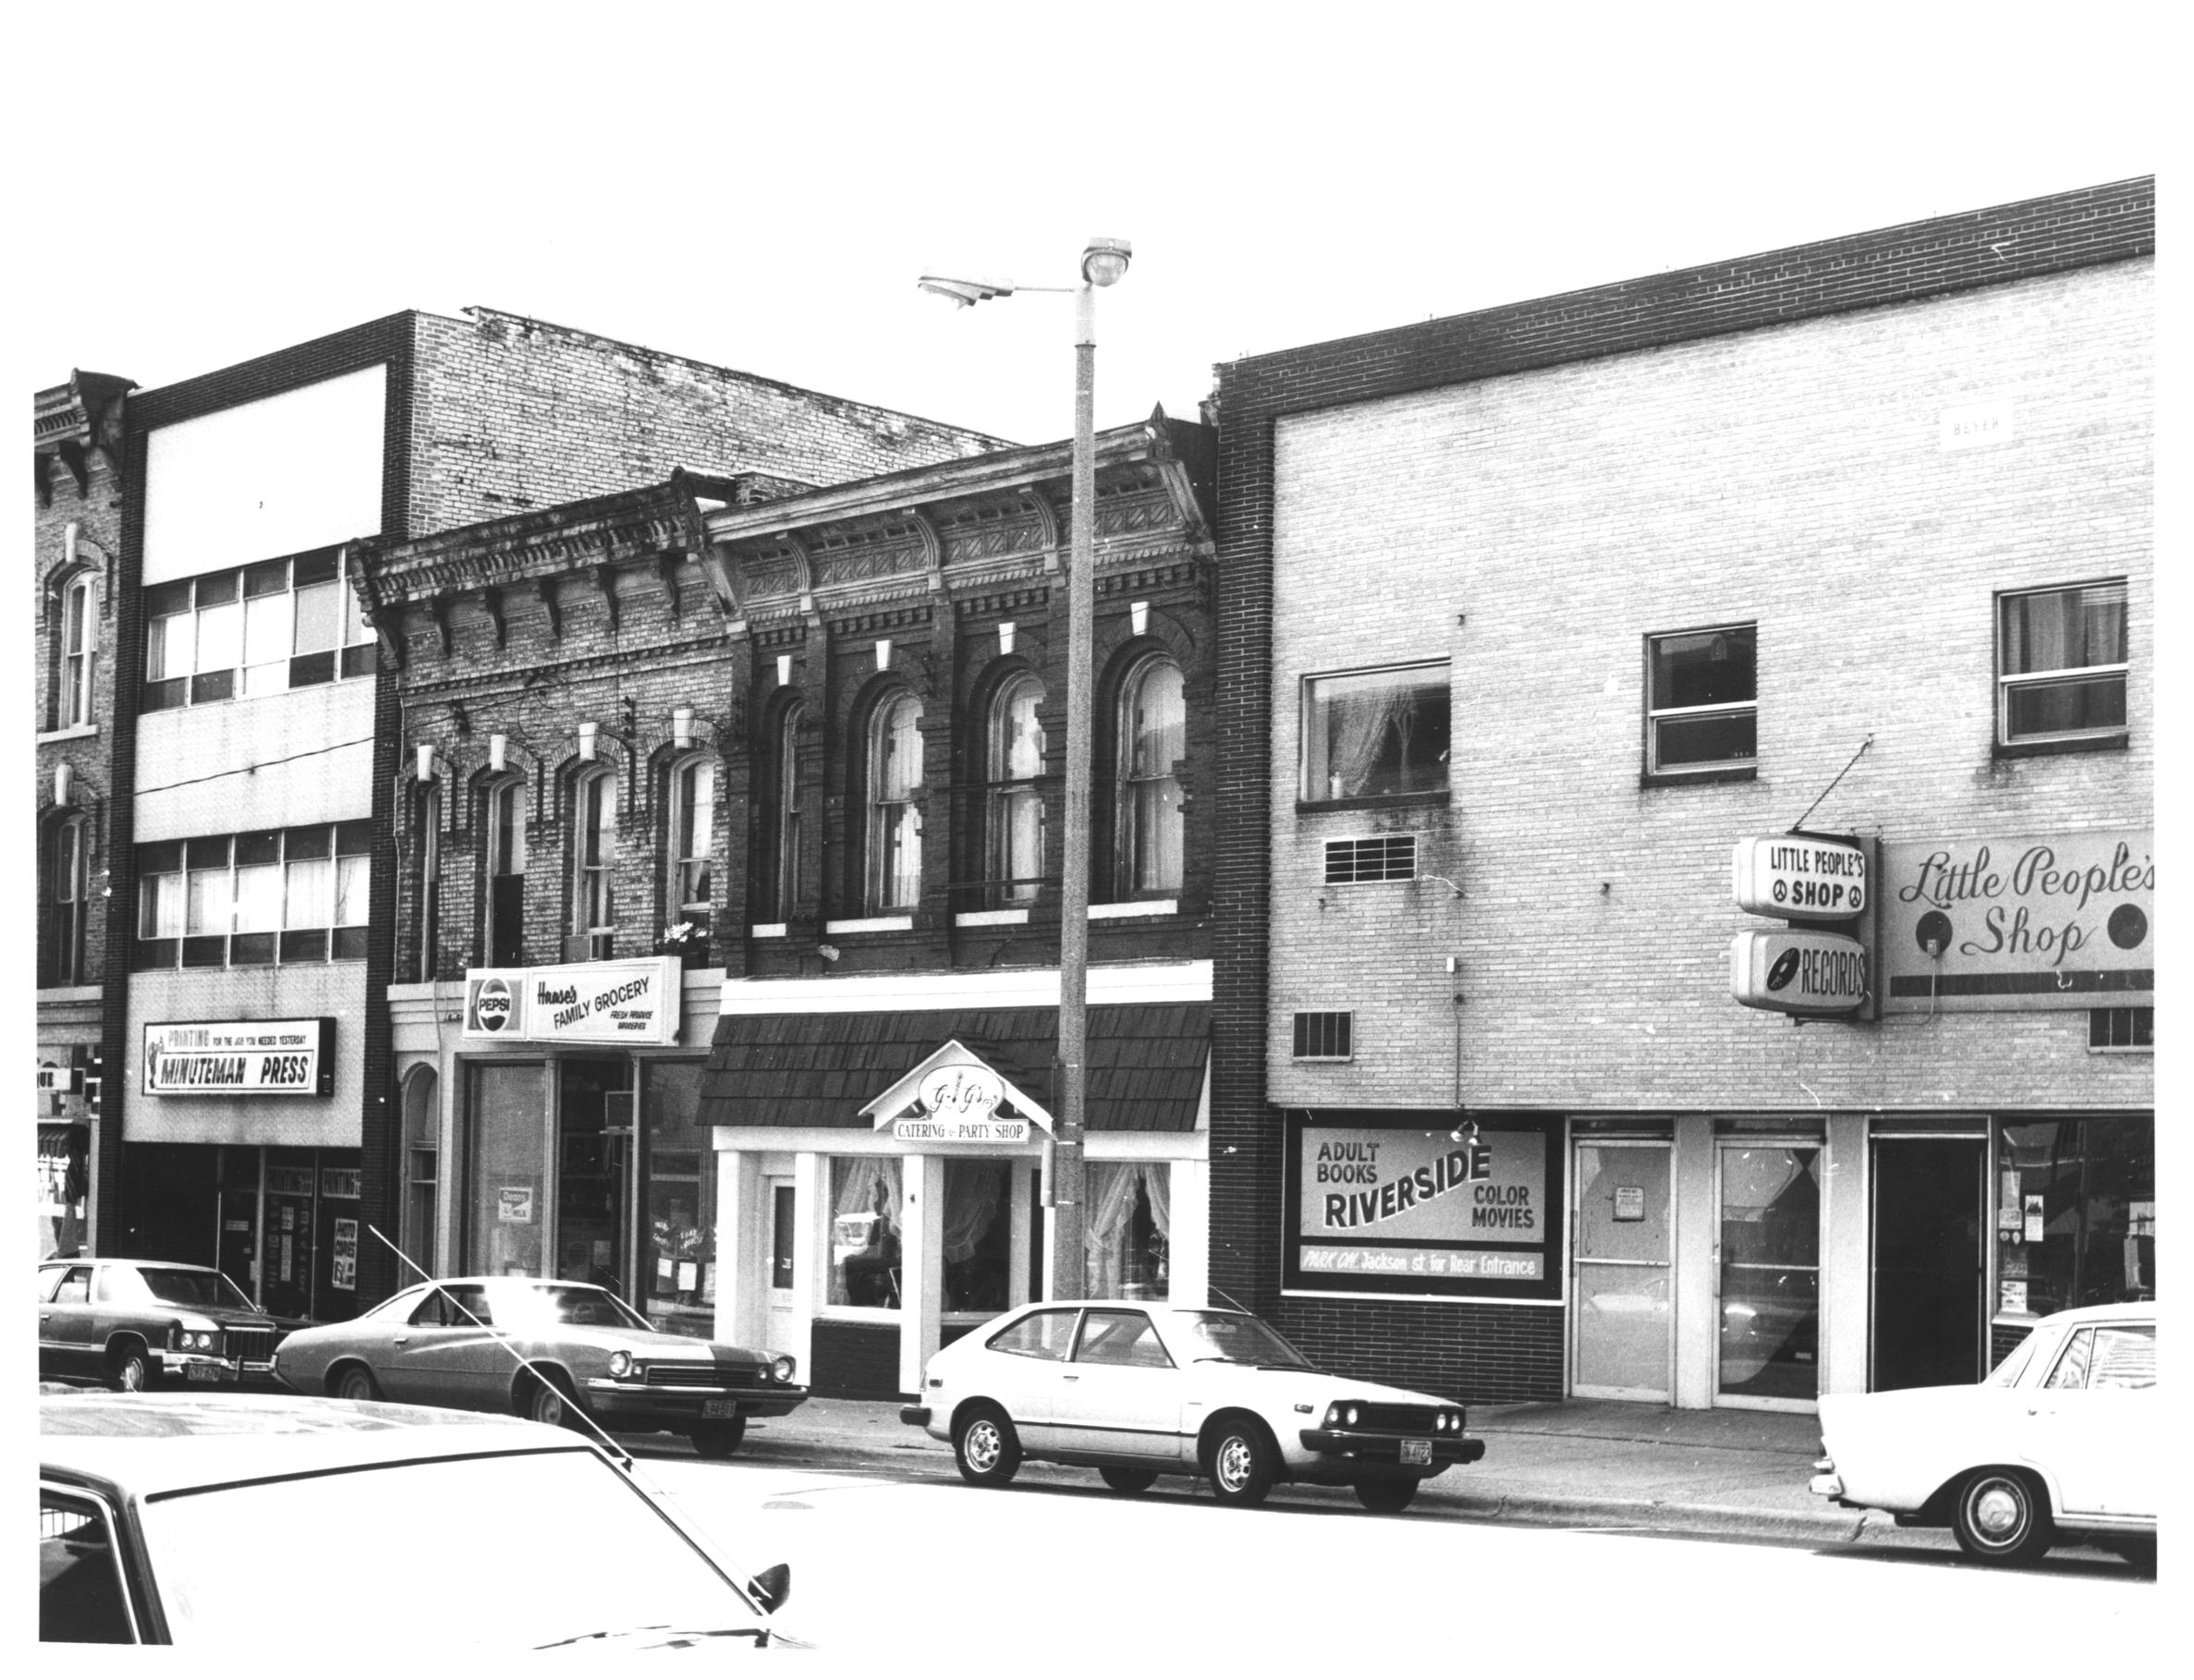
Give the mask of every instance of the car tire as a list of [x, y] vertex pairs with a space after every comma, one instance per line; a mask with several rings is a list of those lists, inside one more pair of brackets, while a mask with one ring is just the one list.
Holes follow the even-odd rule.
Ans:
[[689, 1431], [689, 1439], [698, 1456], [708, 1459], [724, 1459], [731, 1457], [742, 1443], [747, 1425], [747, 1418], [739, 1417]]
[[1264, 1501], [1278, 1475], [1279, 1454], [1263, 1426], [1253, 1419], [1237, 1418], [1224, 1420], [1213, 1430], [1205, 1466], [1216, 1499], [1223, 1503], [1249, 1507]]
[[1023, 1455], [1017, 1433], [1006, 1415], [995, 1406], [986, 1405], [970, 1407], [957, 1423], [953, 1434], [956, 1463], [962, 1478], [973, 1486], [1002, 1487], [1015, 1479]]
[[334, 1398], [348, 1401], [375, 1401], [383, 1398], [382, 1391], [369, 1369], [361, 1365], [352, 1364], [342, 1367], [335, 1375], [329, 1390]]
[[1139, 1494], [1147, 1491], [1156, 1481], [1157, 1472], [1140, 1468], [1106, 1466], [1100, 1468], [1100, 1475], [1106, 1486], [1115, 1491], [1126, 1494]]
[[1420, 1482], [1414, 1478], [1368, 1479], [1354, 1483], [1354, 1491], [1365, 1510], [1379, 1514], [1397, 1514], [1408, 1508], [1414, 1497]]
[[2045, 1492], [2035, 1479], [2019, 1470], [1993, 1467], [1973, 1472], [1958, 1489], [1952, 1510], [1952, 1527], [1957, 1543], [1967, 1554], [1989, 1564], [2012, 1565], [2032, 1562], [2048, 1550], [2054, 1535]]
[[518, 1412], [528, 1420], [554, 1427], [578, 1430], [583, 1427], [578, 1403], [561, 1381], [551, 1379], [529, 1379], [519, 1396]]
[[154, 1385], [158, 1369], [143, 1344], [126, 1340], [112, 1350], [109, 1358], [109, 1385], [117, 1392], [131, 1393], [147, 1391]]

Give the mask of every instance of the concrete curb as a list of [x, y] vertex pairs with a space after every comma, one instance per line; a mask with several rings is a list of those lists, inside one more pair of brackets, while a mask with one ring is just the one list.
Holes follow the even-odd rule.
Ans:
[[1428, 1489], [1420, 1498], [1420, 1508], [1427, 1505], [1477, 1520], [1554, 1527], [1628, 1528], [1850, 1544], [1861, 1538], [1870, 1522], [1884, 1522], [1871, 1514], [1831, 1509], [1810, 1512], [1687, 1503], [1492, 1491], [1438, 1491]]

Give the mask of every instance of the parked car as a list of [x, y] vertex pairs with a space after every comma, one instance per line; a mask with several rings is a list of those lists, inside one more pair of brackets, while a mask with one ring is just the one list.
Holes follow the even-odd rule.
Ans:
[[1399, 1512], [1410, 1503], [1421, 1480], [1483, 1456], [1484, 1442], [1465, 1434], [1465, 1409], [1451, 1400], [1325, 1374], [1269, 1325], [1247, 1312], [1123, 1300], [1042, 1302], [1002, 1315], [939, 1351], [926, 1365], [921, 1403], [902, 1408], [901, 1419], [952, 1443], [961, 1476], [978, 1486], [1010, 1482], [1024, 1459], [1094, 1467], [1115, 1491], [1141, 1492], [1162, 1473], [1206, 1477], [1222, 1503], [1253, 1505], [1283, 1480], [1350, 1487], [1371, 1511]]
[[1819, 1404], [1823, 1450], [1810, 1489], [1845, 1506], [1886, 1509], [1904, 1526], [1949, 1526], [1965, 1552], [1988, 1564], [2019, 1564], [2037, 1558], [2057, 1540], [2089, 1536], [2137, 1558], [2153, 1559], [2157, 1521], [2157, 1479], [2170, 1458], [2156, 1385], [2156, 1308], [2144, 1304], [2082, 1308], [2042, 1318], [1987, 1380], [1976, 1384], [1822, 1396]]
[[38, 1268], [39, 1366], [41, 1376], [100, 1379], [118, 1390], [142, 1390], [174, 1380], [190, 1383], [236, 1383], [246, 1376], [268, 1373], [278, 1341], [300, 1321], [278, 1319], [259, 1308], [223, 1272], [204, 1266], [142, 1260], [81, 1258], [41, 1262]]
[[285, 1653], [335, 1651], [345, 1665], [371, 1652], [411, 1662], [451, 1647], [618, 1651], [652, 1646], [774, 1642], [770, 1615], [790, 1590], [782, 1564], [748, 1581], [727, 1568], [600, 1450], [572, 1434], [516, 1421], [383, 1404], [348, 1404], [277, 1394], [116, 1395], [81, 1393], [40, 1400], [39, 1637], [47, 1641], [193, 1645], [230, 1663], [277, 1663]]
[[808, 1398], [790, 1356], [660, 1332], [612, 1293], [594, 1284], [502, 1276], [423, 1282], [384, 1300], [356, 1319], [297, 1331], [279, 1348], [274, 1374], [297, 1393], [511, 1412], [547, 1425], [576, 1425], [581, 1411], [607, 1430], [684, 1432], [703, 1456], [729, 1456], [740, 1444], [750, 1418], [788, 1414]]

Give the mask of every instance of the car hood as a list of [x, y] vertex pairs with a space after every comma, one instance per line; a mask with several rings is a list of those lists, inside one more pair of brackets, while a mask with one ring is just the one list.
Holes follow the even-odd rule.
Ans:
[[1194, 1367], [1215, 1388], [1258, 1399], [1267, 1404], [1288, 1405], [1320, 1413], [1332, 1401], [1346, 1400], [1461, 1409], [1458, 1402], [1437, 1395], [1328, 1373], [1210, 1362]]

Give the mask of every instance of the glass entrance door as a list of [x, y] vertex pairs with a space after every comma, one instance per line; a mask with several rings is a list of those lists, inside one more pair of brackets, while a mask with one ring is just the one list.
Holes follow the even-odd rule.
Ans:
[[1821, 1207], [1819, 1175], [1821, 1146], [1817, 1141], [1786, 1142], [1755, 1136], [1722, 1138], [1717, 1145], [1719, 1331], [1716, 1368], [1716, 1404], [1799, 1410], [1811, 1409], [1818, 1396], [1819, 1287]]
[[555, 1277], [602, 1285], [629, 1301], [634, 1298], [630, 1268], [633, 1136], [629, 1065], [625, 1060], [567, 1060], [557, 1063], [558, 1094], [557, 1114], [558, 1164]]
[[1572, 1393], [1579, 1396], [1667, 1402], [1673, 1398], [1674, 1316], [1672, 1282], [1671, 1146], [1666, 1140], [1579, 1141], [1576, 1146], [1573, 1182], [1578, 1185]]
[[1877, 1138], [1872, 1143], [1872, 1287], [1871, 1388], [1876, 1390], [1973, 1383], [1984, 1374], [1987, 1333], [1985, 1257], [1986, 1139], [1981, 1138]]

